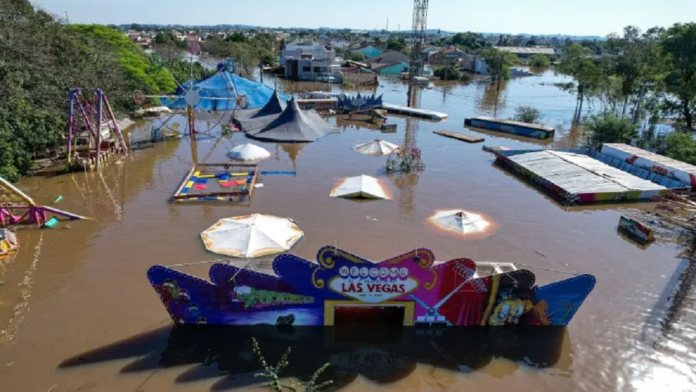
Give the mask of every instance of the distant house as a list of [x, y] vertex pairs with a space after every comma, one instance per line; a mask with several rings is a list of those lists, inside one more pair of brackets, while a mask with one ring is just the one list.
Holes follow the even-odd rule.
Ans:
[[387, 64], [394, 64], [404, 62], [409, 62], [410, 60], [409, 56], [408, 56], [403, 53], [395, 51], [387, 51], [374, 58], [374, 62], [378, 63]]
[[497, 46], [496, 49], [514, 54], [521, 59], [525, 59], [530, 57], [535, 54], [541, 54], [549, 56], [553, 56], [555, 54], [553, 48], [543, 47], [503, 47]]
[[392, 75], [396, 76], [402, 74], [400, 73], [409, 71], [409, 62], [400, 62], [395, 64], [383, 64], [377, 63], [373, 65], [372, 69], [381, 75]]
[[375, 58], [381, 55], [382, 51], [372, 46], [368, 46], [363, 48], [356, 51], [357, 52], [362, 54], [369, 58]]
[[330, 43], [330, 46], [335, 49], [345, 49], [349, 47], [350, 45], [350, 43], [344, 40], [339, 40], [335, 41], [331, 41]]
[[281, 55], [280, 62], [280, 66], [285, 66], [288, 59], [293, 59], [308, 58], [319, 61], [328, 61], [329, 63], [333, 63], [336, 56], [335, 51], [326, 49], [327, 48], [323, 45], [310, 40], [308, 41], [297, 41], [287, 44]]

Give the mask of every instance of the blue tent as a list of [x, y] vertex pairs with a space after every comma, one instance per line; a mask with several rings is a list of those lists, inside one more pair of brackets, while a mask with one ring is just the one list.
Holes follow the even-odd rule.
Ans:
[[[248, 103], [247, 109], [257, 109], [261, 108], [270, 100], [274, 93], [274, 89], [264, 84], [246, 79], [236, 75], [222, 67], [217, 73], [210, 77], [193, 83], [194, 89], [198, 89], [201, 98], [200, 103], [193, 109], [200, 110], [218, 111], [233, 110], [237, 105], [237, 100], [238, 96], [245, 96]], [[183, 109], [187, 106], [183, 97], [185, 93], [180, 87], [175, 94], [183, 98], [178, 98], [162, 99], [162, 104], [174, 109]], [[281, 94], [281, 98], [288, 100], [291, 96]], [[188, 91], [190, 82], [184, 83], [184, 88]], [[218, 98], [216, 99], [205, 99], [207, 98]]]

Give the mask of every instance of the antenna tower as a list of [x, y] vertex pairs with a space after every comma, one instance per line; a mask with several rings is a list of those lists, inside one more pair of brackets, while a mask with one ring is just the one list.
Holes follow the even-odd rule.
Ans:
[[411, 50], [409, 72], [408, 106], [411, 107], [413, 85], [417, 76], [422, 76], [423, 72], [423, 59], [422, 55], [423, 47], [425, 43], [427, 24], [428, 0], [414, 0], [412, 32], [413, 43]]

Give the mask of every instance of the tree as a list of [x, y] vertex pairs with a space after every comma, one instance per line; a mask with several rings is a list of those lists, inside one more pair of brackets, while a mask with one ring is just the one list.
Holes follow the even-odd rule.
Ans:
[[223, 41], [230, 42], [245, 43], [249, 41], [247, 37], [241, 32], [237, 31], [232, 34], [228, 35]]
[[529, 65], [535, 67], [546, 67], [550, 66], [551, 61], [550, 57], [543, 54], [538, 53], [531, 56], [529, 61]]
[[604, 143], [624, 143], [629, 144], [637, 133], [637, 125], [632, 123], [630, 119], [619, 117], [616, 113], [610, 112], [605, 112], [591, 117], [586, 125], [587, 130], [589, 131], [587, 143], [590, 148], [598, 149]]
[[573, 123], [579, 123], [581, 116], [583, 103], [587, 95], [600, 84], [601, 76], [599, 68], [596, 62], [588, 55], [583, 47], [577, 44], [574, 44], [567, 48], [565, 55], [561, 62], [555, 69], [555, 73], [572, 77], [575, 81], [575, 85], [567, 86], [565, 89], [570, 91], [575, 90], [577, 94], [577, 102]]
[[694, 126], [694, 118], [696, 114], [696, 23], [681, 24], [677, 23], [666, 31], [661, 42], [663, 51], [666, 56], [668, 70], [664, 82], [668, 96], [664, 99], [665, 111], [669, 113], [677, 113], [681, 121], [691, 130]]
[[457, 68], [448, 65], [438, 68], [434, 72], [434, 76], [439, 77], [443, 80], [461, 80], [461, 74]]
[[459, 47], [465, 51], [470, 52], [477, 51], [488, 47], [491, 45], [480, 34], [476, 34], [471, 32], [464, 33], [458, 33], [453, 36], [449, 38], [444, 40], [445, 45], [453, 45]]
[[366, 61], [366, 56], [363, 54], [359, 52], [351, 52], [347, 53], [346, 59], [349, 60], [353, 61], [362, 62]]
[[696, 141], [690, 133], [675, 132], [665, 137], [664, 143], [665, 147], [663, 151], [659, 151], [668, 157], [694, 165], [696, 165]]
[[399, 52], [405, 52], [406, 44], [405, 39], [403, 38], [390, 37], [387, 42], [387, 49]]
[[534, 124], [539, 122], [541, 118], [541, 112], [537, 109], [531, 106], [518, 106], [512, 120], [527, 123]]
[[480, 52], [481, 57], [485, 60], [487, 66], [493, 82], [497, 82], [497, 91], [500, 91], [500, 84], [503, 79], [509, 79], [509, 67], [515, 65], [517, 61], [517, 57], [511, 53], [498, 50], [494, 48], [489, 48]]

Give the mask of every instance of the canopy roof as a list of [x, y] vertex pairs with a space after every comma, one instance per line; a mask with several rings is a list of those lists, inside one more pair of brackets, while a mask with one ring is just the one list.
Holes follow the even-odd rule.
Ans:
[[331, 124], [327, 122], [314, 110], [304, 111], [300, 109], [296, 101], [292, 99], [285, 110], [276, 118], [263, 128], [247, 131], [247, 135], [257, 139], [282, 142], [313, 142], [327, 134], [339, 132], [339, 130]]
[[[210, 110], [215, 111], [232, 110], [237, 107], [237, 99], [240, 96], [245, 96], [248, 103], [247, 109], [258, 109], [263, 107], [270, 99], [274, 93], [274, 89], [262, 83], [249, 80], [236, 75], [223, 68], [213, 75], [205, 79], [193, 83], [193, 88], [197, 89], [201, 98], [200, 103], [193, 109], [200, 110]], [[163, 105], [171, 108], [182, 109], [186, 107], [186, 103], [183, 96], [190, 87], [190, 81], [183, 84], [184, 90], [180, 86], [174, 94], [182, 97], [180, 98], [162, 99]], [[289, 98], [286, 96], [281, 98]]]
[[257, 111], [253, 111], [249, 112], [236, 114], [235, 119], [243, 131], [249, 132], [261, 129], [265, 127], [277, 118], [287, 107], [286, 101], [282, 99], [276, 90], [264, 107]]
[[331, 191], [330, 197], [358, 198], [381, 199], [389, 199], [389, 197], [382, 186], [376, 178], [364, 175], [355, 177], [347, 178]]
[[459, 233], [464, 235], [482, 232], [486, 230], [490, 224], [489, 222], [485, 221], [481, 215], [475, 214], [462, 210], [445, 210], [443, 211], [439, 211], [429, 218], [430, 221], [441, 228]]
[[391, 152], [399, 147], [395, 144], [378, 139], [369, 142], [358, 144], [353, 147], [354, 150], [364, 154], [376, 156], [380, 156], [389, 155]]
[[252, 144], [243, 144], [233, 148], [233, 149], [228, 152], [228, 157], [232, 159], [246, 161], [253, 161], [265, 159], [270, 157], [271, 155], [267, 150], [259, 146]]
[[240, 216], [222, 219], [200, 234], [207, 250], [212, 252], [234, 257], [249, 258], [259, 257], [286, 251], [292, 247], [304, 234], [296, 224], [290, 219], [264, 214], [251, 214], [253, 215]]

